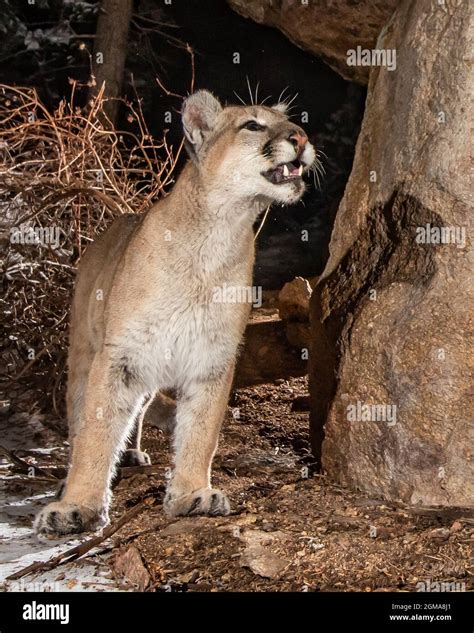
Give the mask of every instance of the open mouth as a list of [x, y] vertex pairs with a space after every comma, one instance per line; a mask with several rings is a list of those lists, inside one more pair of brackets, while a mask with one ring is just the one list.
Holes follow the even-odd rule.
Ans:
[[301, 179], [303, 172], [303, 163], [297, 159], [295, 161], [280, 164], [274, 168], [261, 173], [265, 178], [273, 184], [281, 184], [296, 180]]

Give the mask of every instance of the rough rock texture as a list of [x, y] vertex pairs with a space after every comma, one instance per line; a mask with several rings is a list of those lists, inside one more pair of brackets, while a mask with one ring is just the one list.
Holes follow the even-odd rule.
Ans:
[[125, 578], [124, 579], [129, 583], [134, 586], [140, 591], [144, 591], [150, 582], [150, 576], [144, 565], [139, 551], [132, 545], [127, 548], [126, 550], [118, 552], [115, 559], [114, 570], [117, 576]]
[[[365, 116], [356, 150], [353, 170], [337, 215], [330, 247], [330, 259], [311, 300], [312, 344], [310, 371], [313, 446], [327, 472], [338, 481], [395, 500], [416, 504], [474, 506], [474, 430], [468, 392], [472, 384], [473, 364], [469, 349], [472, 308], [472, 254], [468, 225], [473, 206], [469, 173], [470, 125], [473, 113], [469, 59], [472, 55], [473, 3], [455, 0], [443, 4], [408, 1], [403, 2], [383, 32], [381, 46], [397, 49], [397, 70], [372, 69]], [[425, 227], [451, 227], [459, 232], [457, 243], [418, 243], [417, 238]], [[367, 409], [366, 405], [386, 405], [377, 412]]]
[[297, 277], [293, 280], [285, 284], [279, 293], [278, 297], [279, 315], [281, 319], [307, 320], [309, 315], [309, 303], [312, 290], [309, 281], [301, 277]]
[[369, 67], [347, 65], [347, 51], [358, 47], [374, 49], [380, 31], [401, 0], [361, 0], [357, 2], [350, 0], [310, 0], [307, 5], [299, 0], [228, 0], [231, 7], [240, 14], [257, 22], [278, 28], [292, 41], [300, 47], [321, 57], [335, 70], [345, 78], [363, 84], [367, 84], [369, 73]]
[[304, 376], [307, 372], [307, 353], [304, 358], [301, 353], [301, 346], [297, 345], [298, 349], [293, 349], [287, 337], [286, 324], [275, 316], [266, 318], [258, 315], [253, 316], [245, 331], [242, 350], [238, 358], [234, 381], [234, 387], [240, 387], [265, 383], [294, 376]]
[[287, 537], [283, 532], [276, 531], [272, 533], [268, 533], [261, 530], [247, 530], [238, 537], [247, 545], [241, 556], [241, 566], [250, 568], [253, 573], [266, 578], [277, 579], [290, 564], [290, 561], [281, 557], [274, 552], [275, 544], [280, 541], [284, 542]]

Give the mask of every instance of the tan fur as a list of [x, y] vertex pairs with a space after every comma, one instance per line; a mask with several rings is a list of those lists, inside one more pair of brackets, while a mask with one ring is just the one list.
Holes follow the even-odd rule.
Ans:
[[[167, 490], [164, 506], [169, 515], [229, 513], [229, 503], [223, 492], [210, 488], [211, 465], [231, 385], [237, 349], [247, 322], [250, 304], [217, 302], [213, 298], [214, 289], [223, 285], [241, 287], [251, 285], [254, 256], [253, 223], [262, 209], [271, 202], [296, 202], [305, 190], [301, 180], [275, 186], [261, 174], [283, 161], [292, 161], [299, 150], [288, 140], [292, 133], [305, 134], [277, 110], [260, 106], [222, 108], [211, 94], [201, 90], [184, 102], [183, 123], [191, 157], [170, 194], [140, 217], [123, 215], [89, 248], [80, 264], [71, 315], [67, 404], [72, 459], [63, 497], [45, 508], [36, 519], [35, 526], [39, 533], [53, 535], [89, 530], [107, 521], [112, 476], [118, 459], [138, 421], [138, 436], [146, 402], [149, 406], [157, 392], [172, 389], [177, 393], [174, 472]], [[301, 155], [306, 170], [314, 160], [314, 149], [307, 142]], [[266, 125], [265, 132], [238, 128], [250, 118]], [[262, 156], [262, 146], [269, 140], [275, 143], [272, 158]], [[132, 456], [140, 459], [139, 440]]]

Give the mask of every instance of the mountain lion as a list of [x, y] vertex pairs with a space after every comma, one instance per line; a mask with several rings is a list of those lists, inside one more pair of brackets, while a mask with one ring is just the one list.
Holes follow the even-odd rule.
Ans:
[[[61, 499], [46, 506], [35, 519], [35, 530], [42, 535], [62, 535], [94, 529], [107, 522], [111, 482], [116, 464], [136, 426], [141, 411], [158, 391], [173, 390], [178, 394], [174, 435], [174, 470], [167, 489], [163, 507], [170, 516], [230, 513], [229, 501], [223, 492], [210, 486], [211, 466], [230, 390], [237, 351], [248, 319], [250, 303], [216, 300], [216, 288], [250, 288], [254, 258], [254, 222], [261, 211], [271, 203], [290, 204], [299, 200], [306, 188], [301, 175], [309, 171], [317, 156], [304, 131], [286, 117], [284, 104], [223, 107], [211, 93], [201, 89], [183, 101], [182, 120], [189, 159], [171, 192], [142, 216], [122, 215], [87, 251], [79, 266], [71, 318], [67, 404], [71, 451], [70, 468]], [[130, 454], [137, 462], [146, 462], [148, 457], [137, 448]]]

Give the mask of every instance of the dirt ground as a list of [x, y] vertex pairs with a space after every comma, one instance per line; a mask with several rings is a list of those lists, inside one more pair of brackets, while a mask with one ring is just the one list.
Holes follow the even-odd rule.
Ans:
[[[473, 589], [473, 550], [474, 520], [472, 515], [458, 511], [400, 507], [338, 486], [315, 472], [309, 445], [306, 378], [297, 378], [235, 391], [232, 396], [214, 466], [213, 484], [229, 493], [233, 511], [229, 517], [170, 519], [162, 513], [161, 504], [169, 461], [169, 438], [156, 428], [146, 428], [143, 445], [152, 458], [153, 467], [141, 469], [122, 469], [122, 477], [115, 487], [111, 523], [146, 498], [146, 509], [81, 560], [56, 567], [49, 578], [65, 579], [68, 567], [98, 564], [105, 579], [100, 590], [193, 591], [414, 591], [438, 587], [468, 591]], [[63, 442], [56, 441], [57, 450], [43, 452], [14, 451], [18, 457], [47, 469], [64, 465], [65, 454]], [[8, 463], [7, 492], [31, 494], [31, 483], [13, 473]], [[38, 495], [22, 519], [26, 528], [35, 511], [46, 499]], [[38, 481], [35, 489], [52, 495], [54, 484]], [[75, 543], [91, 538], [88, 534]], [[441, 586], [432, 583], [455, 583]], [[48, 431], [47, 442], [53, 441]]]

